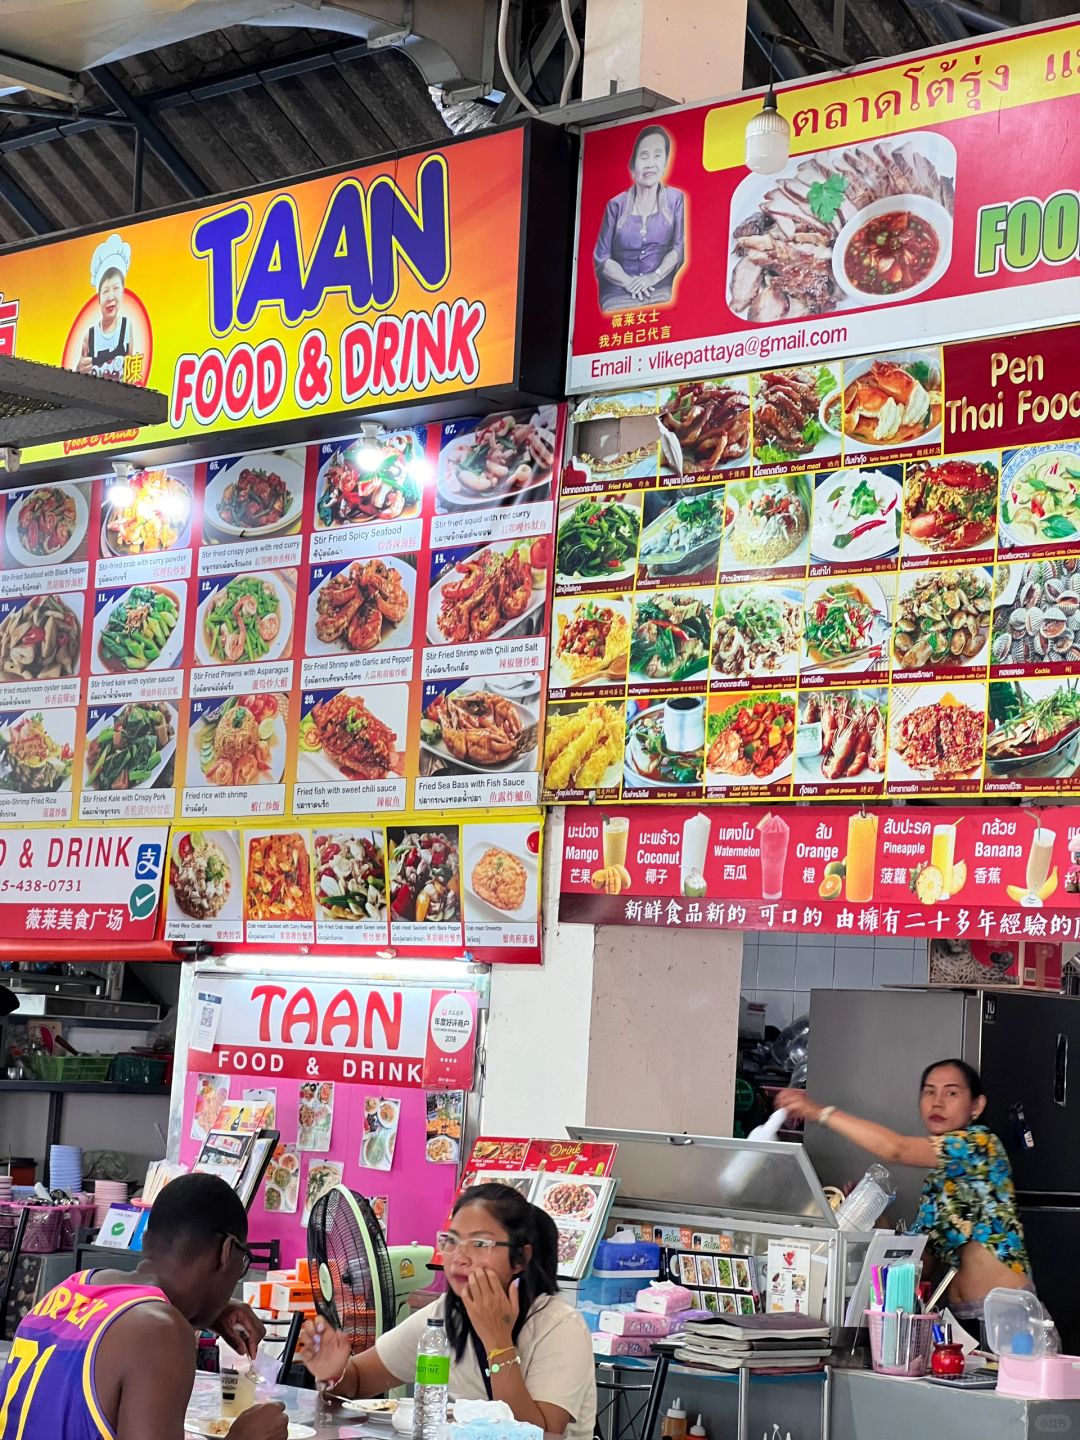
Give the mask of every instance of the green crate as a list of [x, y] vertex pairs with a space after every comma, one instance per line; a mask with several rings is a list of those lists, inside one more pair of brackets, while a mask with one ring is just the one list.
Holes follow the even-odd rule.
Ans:
[[166, 1060], [134, 1055], [120, 1055], [113, 1058], [110, 1079], [116, 1083], [153, 1086], [162, 1084], [166, 1068]]
[[64, 1056], [38, 1056], [34, 1061], [33, 1066], [36, 1077], [42, 1081], [70, 1083], [93, 1083], [106, 1081], [112, 1059], [110, 1056]]

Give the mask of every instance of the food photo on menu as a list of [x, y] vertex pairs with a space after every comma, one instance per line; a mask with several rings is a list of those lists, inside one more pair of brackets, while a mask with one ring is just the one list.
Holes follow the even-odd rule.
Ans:
[[997, 538], [1000, 482], [1000, 456], [994, 453], [912, 462], [905, 467], [903, 518], [903, 558], [937, 555], [947, 558], [962, 552], [976, 552], [988, 560], [992, 558]]
[[199, 605], [196, 618], [195, 649], [198, 662], [205, 666], [247, 664], [287, 659], [291, 655], [296, 591], [296, 570], [287, 569], [263, 573], [217, 577], [199, 582]]
[[458, 1165], [460, 1158], [464, 1126], [465, 1096], [460, 1090], [427, 1094], [426, 1099], [426, 1135], [425, 1156], [428, 1163], [440, 1165]]
[[546, 406], [535, 411], [498, 414], [476, 421], [451, 422], [443, 427], [443, 443], [439, 455], [436, 480], [436, 512], [449, 513], [483, 507], [533, 503], [551, 498], [558, 425], [558, 407]]
[[721, 585], [715, 590], [711, 674], [717, 681], [781, 679], [792, 681], [799, 671], [804, 614], [802, 586], [757, 583], [752, 585]]
[[869, 569], [893, 568], [898, 550], [905, 502], [902, 466], [841, 469], [823, 472], [817, 477], [814, 495], [810, 553], [812, 564], [829, 564], [833, 569], [865, 566]]
[[0, 791], [24, 795], [45, 795], [71, 791], [79, 713], [74, 709], [59, 709], [0, 712]]
[[120, 461], [114, 467], [116, 478], [105, 487], [101, 533], [101, 555], [121, 558], [184, 549], [190, 545], [193, 507], [193, 466], [180, 466], [175, 469], [137, 469]]
[[172, 669], [181, 661], [184, 639], [184, 620], [188, 589], [186, 581], [173, 581], [166, 584], [141, 584], [96, 590], [91, 655], [91, 672], [97, 675], [129, 675], [134, 673]]
[[539, 908], [539, 829], [526, 832], [524, 826], [491, 824], [466, 826], [463, 833], [462, 871], [466, 922], [536, 924]]
[[1060, 677], [995, 681], [989, 685], [989, 723], [986, 741], [985, 776], [988, 789], [1008, 790], [1075, 789], [1080, 771], [1080, 679]]
[[796, 736], [795, 785], [834, 786], [857, 785], [880, 789], [884, 781], [888, 748], [887, 731], [889, 693], [885, 688], [818, 689], [800, 694]]
[[240, 836], [238, 831], [216, 830], [212, 831], [174, 831], [171, 837], [168, 910], [194, 921], [241, 921], [243, 895]]
[[87, 713], [87, 730], [84, 760], [83, 789], [101, 792], [121, 792], [133, 790], [171, 788], [175, 782], [175, 757], [177, 741], [178, 712], [176, 706], [166, 701], [149, 703], [133, 703], [117, 706], [90, 706]]
[[753, 458], [756, 471], [777, 471], [788, 468], [817, 468], [825, 459], [839, 460], [842, 449], [841, 435], [826, 418], [825, 405], [829, 397], [838, 393], [840, 385], [840, 365], [823, 364], [765, 371], [750, 377], [753, 424]]
[[665, 588], [672, 580], [690, 584], [715, 584], [722, 539], [736, 517], [726, 488], [687, 488], [644, 494], [642, 528], [638, 556], [638, 584]]
[[797, 709], [795, 694], [779, 691], [754, 691], [745, 693], [714, 693], [710, 696], [706, 728], [705, 782], [708, 787], [725, 790], [740, 787], [767, 787], [769, 791], [785, 792], [790, 789], [794, 766], [795, 732]]
[[921, 788], [948, 788], [979, 779], [983, 769], [986, 722], [987, 688], [984, 682], [962, 682], [945, 684], [922, 684], [893, 690], [891, 698], [889, 765], [889, 786], [922, 782]]
[[364, 1103], [364, 1137], [361, 1145], [360, 1164], [366, 1168], [390, 1172], [393, 1166], [400, 1121], [401, 1103], [400, 1099], [366, 1096]]
[[382, 831], [358, 830], [314, 834], [315, 897], [321, 914], [328, 919], [352, 922], [370, 921], [385, 926], [387, 915], [387, 875]]
[[688, 381], [660, 391], [660, 416], [661, 478], [671, 475], [681, 478], [696, 475], [748, 473], [751, 435], [751, 407], [748, 378], [732, 376], [719, 380]]
[[[731, 202], [727, 302], [735, 316], [755, 324], [909, 299], [933, 286], [945, 272], [951, 258], [957, 170], [956, 150], [948, 139], [933, 132], [917, 132], [871, 144], [845, 145], [798, 156], [779, 176], [751, 173], [739, 184]], [[792, 233], [802, 237], [807, 253], [796, 266], [785, 261]]]
[[427, 924], [461, 922], [460, 830], [458, 826], [443, 826], [422, 831], [392, 827], [388, 828], [390, 906], [392, 922]]
[[593, 700], [566, 704], [549, 704], [546, 715], [543, 784], [544, 796], [555, 798], [569, 791], [581, 794], [595, 792], [609, 798], [620, 788], [624, 745], [625, 709], [623, 702]]
[[902, 672], [929, 669], [936, 674], [962, 669], [986, 671], [994, 593], [994, 573], [990, 567], [965, 567], [901, 573], [893, 624], [894, 680], [902, 677]]
[[306, 833], [292, 831], [275, 831], [248, 835], [245, 873], [245, 920], [257, 922], [309, 922], [313, 920], [311, 861]]
[[436, 551], [432, 559], [426, 630], [427, 642], [433, 645], [482, 643], [512, 636], [534, 635], [542, 631], [546, 612], [546, 594], [551, 556], [549, 540], [545, 537], [533, 540], [501, 541], [485, 545]]
[[1026, 562], [998, 563], [995, 572], [991, 649], [992, 666], [1037, 666], [1051, 672], [1057, 667], [1080, 663], [1080, 559], [1070, 558]]
[[588, 1179], [567, 1175], [541, 1173], [535, 1180], [531, 1200], [555, 1221], [559, 1233], [558, 1250], [559, 1274], [571, 1278], [579, 1275], [585, 1262], [591, 1254], [595, 1239], [602, 1233], [614, 1194], [613, 1182], [607, 1179]]
[[272, 1213], [295, 1214], [298, 1210], [301, 1163], [301, 1156], [297, 1146], [277, 1144], [266, 1177], [262, 1200], [266, 1211]]
[[307, 635], [305, 653], [309, 656], [337, 656], [407, 647], [412, 643], [417, 579], [415, 557], [385, 557], [312, 567], [307, 619]]
[[598, 409], [609, 413], [585, 413], [583, 418], [577, 419], [583, 407], [576, 412], [570, 473], [581, 477], [583, 483], [614, 484], [636, 479], [655, 479], [659, 470], [660, 437], [658, 392], [653, 390], [599, 398]]
[[642, 494], [632, 492], [625, 494], [600, 495], [562, 502], [558, 514], [555, 579], [557, 593], [561, 587], [604, 589], [632, 584], [637, 572], [638, 547], [642, 525]]
[[941, 349], [936, 348], [861, 359], [845, 362], [843, 399], [830, 399], [824, 414], [832, 426], [841, 416], [846, 456], [864, 452], [870, 457], [888, 451], [906, 452], [941, 446], [944, 402]]
[[92, 489], [91, 482], [43, 485], [29, 490], [8, 492], [4, 531], [4, 559], [6, 565], [16, 568], [35, 568], [45, 564], [58, 564], [73, 560], [86, 560], [88, 552], [88, 530]]
[[383, 521], [413, 518], [419, 515], [423, 486], [431, 469], [425, 453], [426, 431], [422, 429], [400, 429], [321, 446], [321, 464], [316, 478], [315, 525], [317, 530], [335, 529]]
[[1067, 546], [1080, 540], [1080, 444], [1033, 446], [1005, 452], [1002, 466], [999, 515], [999, 552]]
[[624, 790], [647, 794], [650, 790], [669, 791], [678, 796], [686, 792], [699, 793], [703, 782], [706, 729], [706, 701], [703, 695], [678, 694], [665, 699], [632, 699], [627, 702], [623, 781]]
[[235, 696], [198, 699], [191, 702], [187, 747], [186, 784], [190, 787], [224, 788], [279, 783], [282, 779], [285, 765], [290, 697], [282, 693], [265, 692]]
[[304, 692], [298, 742], [297, 782], [375, 781], [404, 775], [404, 753], [410, 694], [406, 685], [376, 685], [335, 691], [331, 690]]
[[804, 600], [802, 677], [804, 682], [823, 676], [826, 683], [843, 675], [887, 676], [890, 664], [889, 645], [896, 577], [885, 574], [862, 576], [846, 574], [840, 577], [807, 581]]
[[331, 1082], [304, 1081], [299, 1087], [298, 1110], [298, 1131], [297, 1150], [324, 1152], [329, 1150], [332, 1136], [335, 1095], [335, 1085]]
[[614, 685], [621, 690], [626, 680], [629, 658], [631, 605], [628, 598], [589, 596], [582, 598], [556, 598], [553, 607], [552, 656], [549, 672], [549, 685], [552, 690], [572, 690]]
[[422, 716], [420, 724], [420, 774], [425, 775], [498, 774], [534, 771], [538, 768], [539, 722], [541, 699], [541, 678], [537, 674], [511, 677], [495, 676], [478, 679], [425, 682], [422, 693]]
[[43, 594], [0, 601], [0, 684], [54, 680], [78, 676], [80, 672], [84, 600], [83, 593], [64, 595]]
[[631, 686], [651, 686], [689, 682], [709, 670], [714, 590], [709, 589], [644, 592], [636, 597], [630, 634], [628, 680]]
[[720, 566], [720, 576], [733, 580], [750, 577], [777, 578], [786, 574], [804, 576], [810, 553], [810, 522], [812, 507], [812, 482], [806, 474], [791, 475], [729, 484], [725, 492], [729, 521], [725, 527]]
[[219, 544], [275, 537], [299, 531], [303, 507], [305, 476], [305, 450], [301, 447], [282, 450], [209, 461], [203, 497], [202, 538], [204, 544]]

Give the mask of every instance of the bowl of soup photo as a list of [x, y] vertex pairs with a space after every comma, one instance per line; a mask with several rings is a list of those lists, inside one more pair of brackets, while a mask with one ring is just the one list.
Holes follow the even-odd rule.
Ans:
[[944, 275], [951, 257], [953, 221], [948, 211], [935, 201], [917, 194], [884, 197], [859, 210], [841, 231], [834, 246], [832, 260], [834, 279], [847, 297], [866, 305], [876, 305], [909, 299], [931, 288]]

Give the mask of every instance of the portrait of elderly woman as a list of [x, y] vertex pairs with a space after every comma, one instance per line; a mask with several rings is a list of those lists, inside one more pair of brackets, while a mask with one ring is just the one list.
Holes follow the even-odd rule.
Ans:
[[675, 277], [685, 261], [685, 198], [682, 192], [664, 183], [671, 158], [672, 144], [670, 135], [661, 125], [648, 125], [637, 134], [629, 160], [631, 186], [608, 201], [594, 252], [601, 308], [607, 314], [644, 305], [657, 306], [671, 301]]

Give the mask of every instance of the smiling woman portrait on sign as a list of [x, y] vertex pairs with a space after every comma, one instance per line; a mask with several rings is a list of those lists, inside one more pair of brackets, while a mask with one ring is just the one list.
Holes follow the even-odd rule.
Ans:
[[348, 1339], [321, 1319], [305, 1323], [297, 1354], [317, 1380], [328, 1382], [331, 1393], [344, 1398], [372, 1398], [415, 1379], [417, 1352], [429, 1319], [444, 1320], [451, 1351], [449, 1393], [452, 1398], [504, 1401], [517, 1419], [573, 1440], [591, 1440], [597, 1406], [591, 1338], [581, 1316], [557, 1295], [558, 1233], [553, 1220], [509, 1186], [485, 1183], [465, 1191], [454, 1206], [448, 1230], [437, 1237], [448, 1287], [447, 1295], [380, 1337], [372, 1349], [352, 1357]]
[[913, 1231], [927, 1235], [928, 1254], [942, 1273], [952, 1268], [958, 1271], [947, 1293], [957, 1319], [978, 1317], [987, 1294], [994, 1288], [1033, 1289], [1022, 1227], [1018, 1217], [1011, 1168], [1001, 1140], [979, 1121], [987, 1102], [978, 1072], [961, 1059], [935, 1061], [923, 1074], [920, 1089], [920, 1113], [927, 1132], [925, 1136], [905, 1136], [879, 1124], [819, 1103], [797, 1089], [780, 1091], [775, 1104], [808, 1123], [819, 1123], [887, 1162], [928, 1170]]
[[668, 131], [658, 125], [649, 125], [638, 133], [630, 156], [629, 169], [632, 180], [631, 187], [608, 201], [594, 252], [594, 264], [598, 280], [600, 308], [606, 313], [670, 303], [675, 276], [686, 260], [685, 198], [682, 192], [663, 183], [671, 160], [672, 142]]

